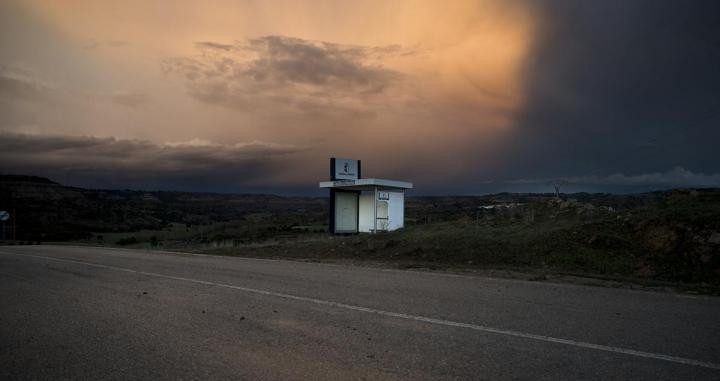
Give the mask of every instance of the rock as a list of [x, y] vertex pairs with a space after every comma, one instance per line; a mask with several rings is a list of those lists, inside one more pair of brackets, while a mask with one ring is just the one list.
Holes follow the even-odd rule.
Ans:
[[707, 242], [713, 244], [720, 244], [720, 232], [714, 231], [710, 236]]
[[647, 229], [645, 233], [645, 240], [652, 249], [662, 252], [670, 252], [676, 247], [679, 237], [675, 230], [666, 226], [654, 226]]
[[636, 271], [636, 275], [645, 278], [652, 278], [656, 273], [650, 265], [648, 264], [642, 263]]

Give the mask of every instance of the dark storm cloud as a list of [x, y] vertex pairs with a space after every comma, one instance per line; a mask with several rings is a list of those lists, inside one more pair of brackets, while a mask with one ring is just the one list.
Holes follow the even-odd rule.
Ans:
[[233, 49], [234, 45], [218, 43], [214, 42], [204, 41], [200, 41], [202, 42], [197, 42], [195, 43], [196, 47], [203, 49], [203, 48], [212, 49], [216, 49], [226, 51]]
[[218, 189], [236, 190], [263, 184], [262, 179], [273, 175], [280, 171], [281, 160], [299, 150], [295, 147], [259, 142], [231, 144], [215, 144], [203, 141], [158, 144], [147, 141], [77, 136], [34, 135], [10, 133], [0, 133], [0, 161], [4, 173], [31, 173], [47, 176], [59, 181], [80, 185], [100, 184], [104, 187], [132, 183], [143, 187], [154, 186], [193, 190]]
[[247, 40], [231, 45], [212, 42], [200, 42], [195, 44], [203, 51], [201, 55], [168, 60], [163, 64], [166, 71], [179, 74], [185, 80], [189, 95], [203, 102], [242, 110], [274, 109], [280, 107], [305, 112], [319, 112], [358, 111], [367, 102], [399, 78], [399, 74], [382, 66], [378, 61], [384, 57], [403, 53], [399, 46], [367, 47], [335, 44], [278, 36], [268, 36]]
[[631, 178], [641, 174], [665, 172], [679, 166], [693, 173], [719, 173], [720, 165], [717, 155], [720, 130], [720, 3], [713, 1], [602, 1], [588, 2], [567, 0], [532, 3], [537, 7], [540, 17], [539, 33], [524, 69], [526, 102], [523, 112], [517, 118], [517, 129], [509, 138], [498, 174], [507, 177], [561, 177], [593, 176], [604, 178], [614, 173], [623, 173]]

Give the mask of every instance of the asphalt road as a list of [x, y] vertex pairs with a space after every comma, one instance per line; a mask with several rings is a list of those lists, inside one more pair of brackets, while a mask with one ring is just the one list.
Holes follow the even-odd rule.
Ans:
[[434, 273], [373, 269], [360, 267], [97, 248], [58, 246], [0, 247], [0, 378], [5, 379], [388, 379], [608, 379], [687, 380], [720, 379], [720, 298], [553, 284]]

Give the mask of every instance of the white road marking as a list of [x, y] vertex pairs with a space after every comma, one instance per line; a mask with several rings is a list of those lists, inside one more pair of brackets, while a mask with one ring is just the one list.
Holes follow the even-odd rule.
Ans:
[[6, 254], [83, 265], [154, 277], [232, 289], [245, 292], [311, 303], [367, 313], [446, 326], [464, 328], [482, 332], [491, 333], [540, 341], [561, 344], [583, 348], [628, 355], [645, 358], [666, 361], [680, 364], [720, 370], [720, 364], [685, 358], [648, 352], [571, 340], [496, 328], [473, 324], [388, 311], [307, 297], [221, 283], [136, 270], [120, 267], [89, 262], [43, 256], [16, 253], [12, 252], [2, 252]]

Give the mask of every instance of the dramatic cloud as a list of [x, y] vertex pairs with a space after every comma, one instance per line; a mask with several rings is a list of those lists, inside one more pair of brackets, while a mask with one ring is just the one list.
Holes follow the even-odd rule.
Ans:
[[222, 191], [231, 188], [244, 187], [261, 189], [272, 185], [270, 179], [283, 171], [282, 160], [300, 150], [295, 147], [257, 141], [231, 144], [219, 144], [201, 140], [160, 144], [139, 140], [128, 140], [82, 136], [61, 136], [0, 133], [0, 161], [4, 173], [33, 173], [42, 174], [60, 181], [67, 180], [88, 185], [108, 183], [120, 185], [127, 180], [141, 184], [146, 188], [170, 184], [183, 189], [203, 190], [207, 187]]
[[[66, 136], [115, 136], [117, 143], [100, 145], [107, 148], [128, 145], [125, 161], [98, 158], [97, 164], [110, 169], [139, 158], [156, 157], [170, 168], [141, 159], [160, 175], [153, 177], [158, 188], [177, 189], [190, 186], [200, 189], [203, 181], [186, 181], [164, 175], [185, 165], [196, 174], [209, 160], [207, 182], [227, 184], [226, 191], [256, 190], [242, 179], [275, 184], [280, 191], [303, 188], [307, 192], [316, 191], [315, 182], [327, 177], [327, 158], [333, 156], [361, 158], [368, 176], [405, 179], [415, 182], [418, 193], [433, 194], [549, 190], [543, 179], [563, 178], [575, 180], [572, 190], [635, 191], [661, 187], [711, 185], [720, 169], [716, 146], [720, 138], [720, 2], [708, 1], [649, 0], [580, 2], [571, 0], [491, 0], [322, 2], [286, 0], [247, 2], [220, 0], [216, 3], [170, 2], [162, 6], [141, 1], [124, 1], [111, 8], [97, 1], [0, 0], [0, 129], [11, 133]], [[270, 142], [304, 149], [286, 154], [268, 154], [266, 176], [240, 176], [212, 168], [227, 167], [244, 174], [249, 158], [233, 163], [216, 158], [212, 150], [241, 155], [256, 144], [213, 146], [213, 142]], [[98, 176], [108, 183], [103, 186], [146, 187], [147, 183], [120, 176], [115, 179], [96, 171], [73, 177], [78, 185]], [[17, 168], [31, 171], [35, 158], [15, 150]], [[199, 155], [199, 160], [176, 160], [171, 152], [181, 152], [181, 158]], [[68, 153], [55, 159], [59, 163], [68, 161]], [[79, 146], [64, 151], [86, 152]]]
[[382, 66], [381, 59], [391, 55], [404, 53], [399, 46], [367, 47], [335, 44], [278, 36], [268, 36], [231, 44], [225, 44], [213, 42], [199, 42], [195, 44], [201, 51], [201, 55], [173, 59], [165, 61], [165, 69], [185, 77], [188, 93], [193, 97], [204, 102], [242, 110], [256, 109], [265, 106], [276, 112], [278, 107], [290, 108], [303, 112], [311, 112], [324, 109], [329, 112], [340, 110], [359, 111], [399, 78], [400, 74]]
[[720, 160], [714, 160], [720, 135], [720, 39], [720, 3], [711, 1], [644, 1], [617, 2], [611, 1], [584, 2], [559, 0], [535, 3], [540, 22], [537, 37], [524, 68], [526, 103], [517, 120], [517, 127], [507, 141], [508, 148], [503, 156], [502, 171], [524, 176], [573, 177], [587, 174], [644, 173], [663, 171], [678, 165], [696, 172], [720, 173]]

